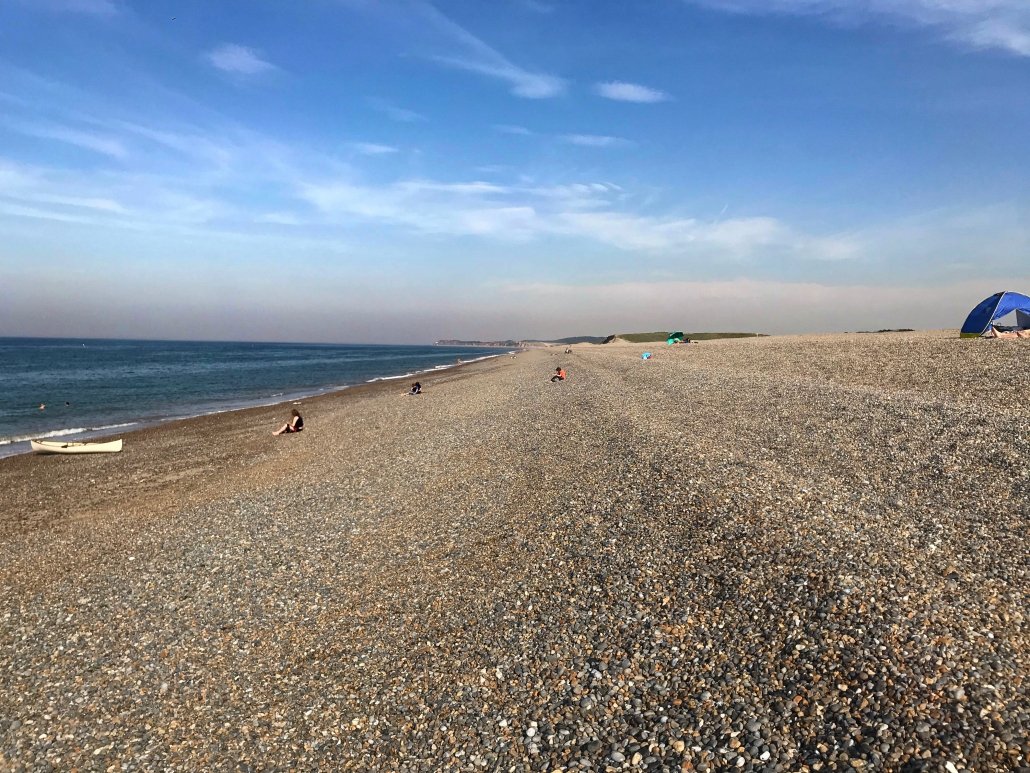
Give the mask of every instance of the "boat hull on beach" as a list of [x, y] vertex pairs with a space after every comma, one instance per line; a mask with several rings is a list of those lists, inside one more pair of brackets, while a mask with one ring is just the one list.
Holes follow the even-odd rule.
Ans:
[[121, 452], [123, 443], [122, 439], [112, 441], [100, 442], [83, 442], [32, 440], [30, 444], [33, 452], [48, 454], [54, 453], [61, 454], [106, 453]]

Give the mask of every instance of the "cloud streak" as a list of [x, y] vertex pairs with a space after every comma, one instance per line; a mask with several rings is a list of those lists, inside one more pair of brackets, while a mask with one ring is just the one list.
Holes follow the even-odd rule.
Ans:
[[366, 142], [355, 142], [350, 145], [355, 151], [363, 155], [370, 156], [389, 155], [399, 152], [399, 148], [389, 145]]
[[119, 11], [118, 5], [112, 0], [20, 0], [21, 4], [45, 11], [78, 13], [99, 16], [115, 16]]
[[996, 49], [1020, 56], [1030, 56], [1030, 4], [1023, 0], [683, 0], [688, 3], [727, 12], [752, 15], [777, 14], [820, 17], [839, 24], [855, 24], [883, 22], [933, 30], [943, 38], [973, 49]]
[[318, 210], [324, 219], [341, 225], [363, 221], [386, 223], [420, 232], [458, 236], [483, 236], [515, 242], [550, 237], [567, 237], [634, 252], [729, 260], [746, 260], [764, 257], [829, 261], [856, 258], [856, 244], [846, 236], [822, 237], [801, 233], [773, 217], [738, 218], [713, 222], [696, 219], [642, 215], [616, 209], [614, 204], [624, 193], [617, 185], [597, 182], [545, 187], [506, 185], [483, 182], [450, 183], [428, 180], [405, 180], [381, 187], [339, 180], [303, 184], [297, 194]]
[[381, 113], [386, 115], [394, 121], [402, 123], [414, 123], [423, 122], [428, 120], [426, 116], [416, 111], [394, 105], [384, 100], [377, 98], [371, 98], [368, 100], [372, 108]]
[[671, 99], [669, 95], [662, 91], [638, 84], [618, 81], [595, 83], [594, 90], [596, 94], [610, 100], [637, 103], [657, 103], [667, 101]]
[[593, 148], [610, 148], [632, 144], [629, 141], [618, 137], [606, 135], [582, 134], [569, 134], [562, 137], [563, 141], [577, 146]]
[[531, 136], [535, 133], [523, 126], [513, 125], [499, 124], [493, 126], [494, 130], [501, 133], [519, 136]]
[[502, 54], [443, 14], [430, 3], [420, 2], [413, 6], [419, 15], [448, 40], [451, 46], [457, 46], [457, 52], [431, 55], [432, 60], [447, 66], [472, 72], [502, 81], [508, 84], [513, 95], [529, 99], [544, 99], [556, 97], [565, 93], [567, 86], [566, 80], [556, 76], [526, 69], [514, 63]]
[[205, 57], [208, 62], [217, 69], [230, 74], [244, 76], [255, 76], [278, 69], [274, 65], [264, 59], [257, 50], [237, 44], [223, 43], [207, 53]]
[[127, 151], [122, 142], [109, 136], [62, 125], [52, 124], [25, 124], [13, 122], [7, 125], [18, 132], [28, 136], [55, 141], [74, 146], [117, 159], [124, 159], [127, 155]]
[[[935, 275], [963, 276], [960, 261], [1010, 272], [1030, 250], [1030, 218], [1024, 207], [942, 212], [851, 233], [804, 228], [759, 210], [731, 218], [704, 218], [656, 209], [649, 191], [616, 185], [602, 177], [571, 172], [542, 182], [511, 168], [509, 178], [487, 181], [459, 176], [382, 176], [396, 165], [363, 159], [392, 153], [393, 145], [357, 142], [343, 158], [301, 143], [287, 145], [204, 112], [194, 116], [196, 123], [138, 114], [131, 122], [114, 113], [88, 114], [85, 99], [62, 112], [59, 99], [30, 81], [10, 110], [26, 113], [7, 120], [35, 131], [42, 129], [56, 141], [88, 143], [105, 158], [85, 169], [6, 161], [0, 155], [0, 202], [4, 224], [45, 219], [112, 232], [199, 234], [221, 239], [240, 233], [252, 240], [303, 228], [312, 240], [332, 245], [361, 233], [397, 243], [445, 244], [447, 239], [478, 238], [488, 247], [504, 249], [534, 243], [525, 255], [542, 254], [555, 245], [615, 257], [608, 263], [634, 265], [643, 276], [650, 271], [701, 271], [710, 276], [724, 276], [730, 271], [829, 276], [875, 261], [917, 272], [932, 268]], [[602, 135], [580, 135], [588, 147], [606, 148], [624, 141]], [[132, 170], [117, 162], [131, 156]], [[40, 114], [55, 117], [47, 123], [34, 118]], [[632, 254], [635, 260], [626, 262], [618, 253]]]
[[[560, 181], [545, 185], [524, 181], [450, 180], [415, 178], [369, 183], [360, 171], [310, 149], [283, 147], [271, 139], [225, 126], [202, 128], [95, 119], [119, 150], [141, 160], [134, 170], [110, 169], [102, 172], [53, 168], [0, 161], [0, 200], [6, 218], [29, 218], [134, 230], [201, 230], [215, 235], [257, 224], [266, 229], [306, 227], [331, 240], [359, 228], [393, 229], [395, 239], [407, 236], [475, 237], [508, 244], [564, 240], [637, 254], [662, 266], [677, 261], [719, 272], [726, 265], [824, 265], [890, 258], [935, 268], [936, 273], [951, 271], [939, 263], [944, 255], [1003, 267], [1030, 250], [1030, 232], [1025, 212], [1005, 207], [976, 213], [942, 212], [857, 233], [809, 233], [775, 217], [755, 215], [713, 220], [642, 211], [646, 205], [634, 192], [604, 180]], [[390, 146], [369, 143], [366, 152], [387, 154]], [[256, 193], [265, 206], [237, 203], [252, 200]]]

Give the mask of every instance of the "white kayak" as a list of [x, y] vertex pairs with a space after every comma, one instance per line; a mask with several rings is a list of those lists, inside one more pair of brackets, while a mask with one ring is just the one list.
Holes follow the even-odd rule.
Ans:
[[114, 441], [96, 442], [82, 442], [39, 440], [31, 440], [30, 444], [33, 451], [39, 453], [79, 454], [84, 453], [113, 453], [122, 451], [123, 440], [119, 439]]

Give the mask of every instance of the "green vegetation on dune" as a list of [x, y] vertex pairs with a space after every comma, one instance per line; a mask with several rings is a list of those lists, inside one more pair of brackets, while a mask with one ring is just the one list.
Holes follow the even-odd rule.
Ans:
[[[731, 338], [759, 337], [765, 335], [758, 333], [736, 332], [701, 332], [697, 333], [684, 333], [685, 337], [694, 340], [707, 340]], [[642, 333], [627, 333], [619, 334], [619, 338], [636, 343], [663, 342], [667, 339], [669, 332], [656, 332]]]
[[665, 341], [668, 334], [667, 332], [651, 332], [647, 333], [628, 333], [618, 334], [618, 338], [637, 343], [642, 343], [660, 341]]
[[692, 340], [708, 340], [734, 338], [761, 337], [765, 337], [767, 334], [748, 332], [715, 332], [703, 333], [687, 333], [684, 335]]
[[604, 340], [604, 336], [574, 336], [554, 340], [553, 343], [565, 344], [569, 345], [573, 344], [584, 343], [600, 344]]

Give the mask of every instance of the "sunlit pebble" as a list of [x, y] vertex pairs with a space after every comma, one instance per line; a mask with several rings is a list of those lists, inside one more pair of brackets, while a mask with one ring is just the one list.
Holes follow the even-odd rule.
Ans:
[[637, 769], [752, 770], [889, 770], [933, 764], [955, 771], [1017, 769], [1028, 764], [1030, 705], [1024, 684], [1027, 593], [1025, 507], [1030, 492], [1027, 369], [1018, 367], [1022, 350], [930, 334], [711, 342], [660, 351], [644, 366], [635, 347], [582, 347], [563, 357], [571, 379], [551, 390], [548, 353], [523, 355], [486, 377], [439, 382], [417, 407], [389, 398], [367, 400], [324, 421], [303, 463], [280, 485], [237, 493], [98, 548], [96, 570], [81, 578], [36, 589], [0, 615], [10, 660], [0, 672], [4, 694], [18, 696], [2, 752], [15, 768], [106, 768], [123, 759], [149, 760], [161, 769], [261, 769], [269, 762], [302, 769], [425, 770], [568, 770], [630, 765]]

